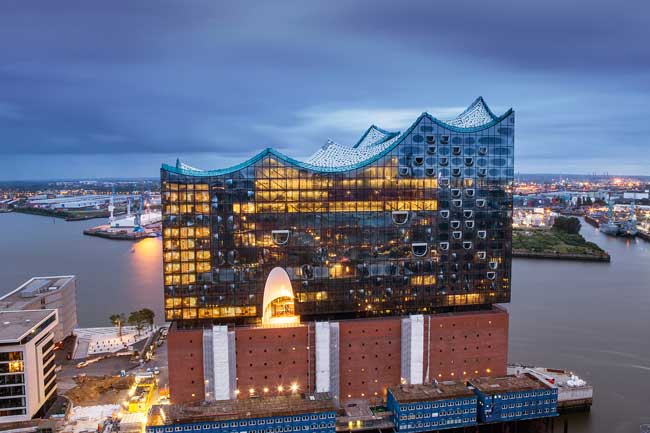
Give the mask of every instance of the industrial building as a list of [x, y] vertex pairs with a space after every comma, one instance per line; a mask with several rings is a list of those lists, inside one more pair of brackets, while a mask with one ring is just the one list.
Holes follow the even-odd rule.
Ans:
[[54, 342], [53, 332], [57, 325], [57, 310], [21, 310], [19, 311], [0, 311], [0, 423], [25, 421], [44, 413], [56, 397], [56, 388], [55, 355], [53, 350]]
[[515, 376], [471, 378], [469, 382], [475, 390], [478, 397], [478, 414], [480, 422], [498, 422], [531, 419], [558, 416], [558, 388], [548, 385], [531, 374], [526, 374]]
[[510, 301], [512, 193], [514, 142], [514, 114], [512, 109], [497, 117], [480, 97], [456, 118], [444, 122], [424, 112], [403, 133], [370, 126], [355, 144], [348, 146], [329, 141], [304, 163], [270, 148], [234, 167], [205, 171], [180, 162], [161, 167], [163, 223], [163, 264], [166, 319], [173, 322], [169, 335], [170, 390], [172, 403], [180, 403], [286, 395], [293, 387], [305, 393], [329, 393], [337, 405], [353, 399], [366, 399], [377, 405], [386, 401], [388, 387], [506, 374], [508, 312], [494, 305]]
[[0, 298], [0, 310], [14, 310], [56, 309], [58, 313], [58, 322], [54, 330], [54, 341], [58, 342], [71, 335], [78, 324], [77, 320], [76, 299], [76, 278], [73, 274], [63, 276], [55, 276], [33, 277], [14, 290]]
[[388, 390], [387, 406], [393, 413], [393, 420], [396, 432], [426, 432], [451, 428], [465, 427], [477, 424], [477, 395], [461, 381], [445, 381], [441, 382], [437, 381], [433, 384], [403, 385]]
[[213, 402], [209, 404], [177, 405], [153, 406], [146, 429], [146, 433], [162, 433], [198, 430], [209, 433], [260, 433], [291, 432], [336, 433], [336, 409], [329, 395], [325, 394], [310, 395], [305, 398], [295, 394], [290, 396], [272, 397], [255, 400], [237, 400]]

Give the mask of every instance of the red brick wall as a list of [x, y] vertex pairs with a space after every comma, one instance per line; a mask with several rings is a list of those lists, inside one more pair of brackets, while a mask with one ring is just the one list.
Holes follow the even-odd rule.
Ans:
[[[286, 395], [291, 393], [290, 386], [295, 383], [299, 386], [299, 392], [313, 392], [314, 350], [313, 332], [308, 331], [314, 324], [306, 324], [302, 326], [282, 328], [236, 328], [236, 358], [237, 388], [239, 392], [239, 398], [247, 398], [250, 394], [249, 390], [254, 388], [254, 395]], [[282, 391], [277, 390], [279, 386], [283, 387]], [[264, 388], [269, 389], [265, 394]]]
[[205, 392], [203, 366], [203, 356], [202, 329], [184, 330], [177, 330], [175, 323], [170, 330], [167, 338], [170, 396], [171, 403], [181, 403], [204, 400]]
[[339, 325], [339, 353], [340, 397], [341, 401], [357, 398], [367, 398], [377, 403], [385, 399], [386, 387], [399, 385], [400, 381], [401, 343], [401, 317], [381, 319], [365, 319], [341, 321]]
[[[507, 357], [508, 313], [500, 308], [491, 311], [445, 314], [425, 316], [423, 355], [424, 366], [423, 377], [426, 381], [428, 368], [428, 381], [458, 379], [480, 376], [502, 376], [506, 374]], [[310, 323], [299, 326], [275, 328], [236, 328], [236, 369], [239, 398], [248, 398], [252, 387], [256, 396], [290, 394], [292, 384], [297, 384], [300, 392], [313, 392], [315, 388], [314, 325]], [[339, 322], [339, 396], [342, 401], [358, 398], [370, 399], [374, 404], [383, 401], [387, 387], [399, 385], [401, 372], [401, 317], [348, 320]], [[176, 403], [202, 400], [204, 396], [202, 343], [202, 330], [177, 330], [172, 326], [168, 339], [169, 368], [171, 400]]]
[[[448, 380], [485, 376], [506, 376], [507, 365], [508, 339], [508, 312], [502, 309], [496, 309], [491, 311], [433, 315], [424, 317], [424, 372], [423, 377], [426, 381], [427, 365], [429, 366], [429, 379]], [[430, 319], [430, 344], [427, 343], [429, 326]], [[430, 357], [427, 356], [427, 349]]]

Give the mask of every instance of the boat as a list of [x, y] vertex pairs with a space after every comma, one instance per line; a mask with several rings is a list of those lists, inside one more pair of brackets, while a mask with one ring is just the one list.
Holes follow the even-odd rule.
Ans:
[[618, 236], [620, 228], [618, 224], [614, 222], [609, 222], [605, 223], [601, 223], [599, 226], [599, 231], [602, 233], [612, 236]]
[[611, 201], [608, 203], [607, 222], [599, 223], [599, 231], [604, 234], [612, 236], [629, 237], [635, 237], [638, 232], [636, 224], [635, 207], [633, 201], [630, 207], [629, 218], [625, 221], [616, 221], [614, 216], [613, 205]]

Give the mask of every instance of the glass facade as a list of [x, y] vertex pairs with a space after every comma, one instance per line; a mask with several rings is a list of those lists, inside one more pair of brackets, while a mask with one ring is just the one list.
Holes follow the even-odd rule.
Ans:
[[295, 298], [295, 313], [304, 317], [349, 317], [451, 311], [509, 302], [511, 269], [511, 232], [514, 132], [514, 114], [512, 110], [478, 127], [456, 127], [425, 114], [376, 155], [353, 165], [316, 166], [294, 160], [269, 149], [247, 162], [228, 170], [202, 171], [178, 164], [161, 169], [165, 307], [167, 320], [220, 322], [257, 321], [261, 316], [263, 289], [270, 270], [282, 266], [290, 277]]
[[26, 412], [26, 407], [24, 379], [24, 364], [22, 351], [12, 351], [8, 352], [0, 352], [0, 417], [7, 416], [24, 415]]

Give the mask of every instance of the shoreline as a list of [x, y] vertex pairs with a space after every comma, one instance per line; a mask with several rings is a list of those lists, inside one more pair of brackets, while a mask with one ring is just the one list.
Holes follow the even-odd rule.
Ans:
[[603, 255], [588, 255], [582, 254], [562, 253], [538, 252], [519, 250], [514, 250], [513, 248], [512, 257], [515, 258], [544, 259], [573, 261], [596, 262], [607, 263], [611, 262], [611, 257], [609, 254]]

